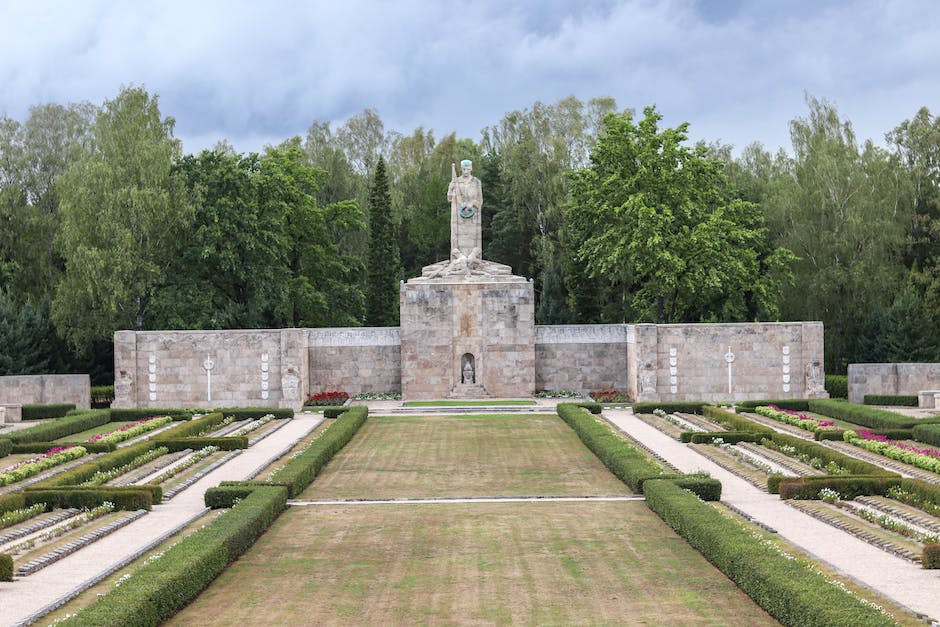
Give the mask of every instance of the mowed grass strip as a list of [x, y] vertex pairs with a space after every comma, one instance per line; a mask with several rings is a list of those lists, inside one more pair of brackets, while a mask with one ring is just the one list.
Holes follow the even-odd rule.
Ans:
[[254, 546], [215, 581], [197, 600], [167, 624], [186, 625], [380, 624], [546, 624], [773, 625], [777, 623], [640, 502], [534, 503], [520, 504], [471, 504], [296, 507], [288, 510]]
[[299, 498], [308, 500], [488, 496], [575, 496], [629, 494], [629, 489], [606, 470], [603, 465], [579, 440], [572, 430], [554, 414], [538, 415], [495, 415], [371, 417], [355, 437]]

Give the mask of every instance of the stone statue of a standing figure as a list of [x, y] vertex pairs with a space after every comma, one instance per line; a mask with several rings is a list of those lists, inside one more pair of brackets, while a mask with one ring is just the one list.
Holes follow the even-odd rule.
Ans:
[[481, 214], [483, 199], [481, 181], [477, 178], [472, 176], [472, 162], [464, 159], [461, 163], [461, 175], [457, 177], [455, 164], [452, 164], [452, 179], [449, 186], [447, 197], [451, 204], [452, 213], [451, 218], [451, 250], [456, 249], [468, 258], [474, 256], [480, 259], [482, 248], [482, 226]]

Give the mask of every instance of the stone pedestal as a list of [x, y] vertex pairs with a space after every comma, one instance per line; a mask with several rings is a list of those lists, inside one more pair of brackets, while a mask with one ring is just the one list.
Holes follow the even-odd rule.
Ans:
[[533, 394], [535, 387], [535, 338], [533, 285], [523, 277], [493, 273], [486, 276], [447, 276], [435, 278], [419, 277], [401, 285], [401, 357], [402, 395], [403, 399], [490, 398], [526, 397]]

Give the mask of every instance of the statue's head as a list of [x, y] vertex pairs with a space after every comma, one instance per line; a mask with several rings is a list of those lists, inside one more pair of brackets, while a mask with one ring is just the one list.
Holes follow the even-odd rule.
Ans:
[[472, 161], [467, 159], [461, 161], [460, 166], [461, 164], [461, 170], [463, 174], [469, 174], [472, 169]]

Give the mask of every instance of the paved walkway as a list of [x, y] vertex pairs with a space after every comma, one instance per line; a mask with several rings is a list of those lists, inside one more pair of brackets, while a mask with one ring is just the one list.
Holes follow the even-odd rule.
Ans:
[[19, 625], [36, 614], [76, 595], [105, 576], [123, 567], [128, 558], [148, 551], [204, 512], [205, 508], [203, 499], [205, 491], [225, 480], [242, 480], [251, 476], [285, 453], [299, 440], [316, 428], [323, 420], [322, 414], [298, 414], [290, 423], [259, 442], [200, 480], [165, 504], [156, 505], [151, 512], [139, 520], [125, 527], [28, 577], [0, 583], [0, 626]]
[[926, 570], [874, 547], [867, 543], [817, 520], [787, 505], [776, 495], [766, 493], [707, 459], [690, 447], [675, 440], [640, 420], [625, 410], [605, 410], [604, 415], [611, 423], [660, 455], [683, 472], [705, 471], [722, 482], [722, 500], [775, 531], [783, 538], [844, 574], [917, 613], [935, 619], [940, 618], [940, 570]]

